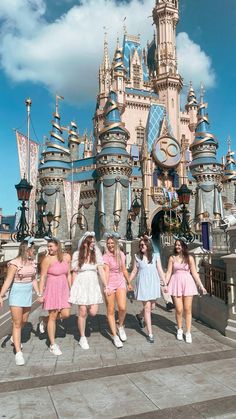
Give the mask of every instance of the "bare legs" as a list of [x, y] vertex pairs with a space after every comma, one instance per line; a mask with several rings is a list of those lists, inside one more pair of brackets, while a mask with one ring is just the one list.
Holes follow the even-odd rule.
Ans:
[[80, 332], [80, 336], [83, 337], [85, 336], [86, 319], [88, 314], [92, 315], [90, 316], [94, 316], [97, 314], [98, 310], [98, 304], [96, 304], [88, 306], [84, 305], [80, 305], [78, 308], [78, 327]]
[[21, 331], [25, 323], [27, 322], [29, 315], [31, 307], [27, 307], [23, 308], [24, 307], [19, 307], [11, 306], [10, 308], [12, 317], [13, 325], [12, 333], [14, 345], [15, 347], [16, 353], [21, 351]]
[[50, 343], [50, 345], [54, 345], [55, 341], [56, 323], [59, 313], [60, 311], [60, 318], [63, 319], [68, 318], [70, 315], [70, 310], [69, 308], [65, 308], [60, 310], [50, 310], [49, 313], [47, 325], [47, 330]]
[[148, 334], [149, 335], [153, 335], [152, 329], [151, 318], [151, 312], [154, 307], [155, 309], [155, 301], [143, 301], [143, 309], [141, 313], [143, 313], [145, 323], [147, 328]]
[[112, 335], [115, 336], [117, 335], [116, 325], [115, 318], [115, 302], [117, 302], [118, 312], [119, 325], [121, 328], [124, 324], [124, 322], [126, 314], [126, 290], [124, 289], [117, 289], [116, 292], [115, 292], [108, 296], [106, 296], [107, 314], [108, 321], [111, 331]]
[[193, 297], [191, 296], [184, 296], [180, 297], [173, 297], [175, 305], [176, 311], [176, 320], [178, 329], [182, 329], [183, 327], [183, 313], [184, 313], [186, 325], [186, 332], [190, 334], [191, 329], [192, 317], [192, 305]]

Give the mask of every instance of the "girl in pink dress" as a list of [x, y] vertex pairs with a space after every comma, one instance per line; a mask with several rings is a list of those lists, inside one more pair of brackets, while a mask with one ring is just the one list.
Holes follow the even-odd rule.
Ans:
[[[43, 309], [48, 310], [49, 314], [48, 318], [42, 318], [41, 322], [47, 322], [47, 330], [50, 343], [49, 351], [56, 356], [62, 355], [62, 353], [59, 347], [55, 342], [56, 324], [57, 318], [64, 319], [69, 317], [71, 305], [68, 301], [69, 297], [70, 283], [70, 263], [71, 259], [68, 253], [63, 254], [60, 242], [55, 238], [51, 238], [48, 242], [48, 255], [43, 260], [41, 266], [41, 271], [39, 287], [40, 294], [39, 295], [39, 302], [43, 302]], [[45, 281], [47, 282], [44, 290]]]
[[186, 333], [185, 338], [187, 343], [192, 343], [191, 329], [192, 317], [192, 306], [193, 296], [198, 294], [197, 286], [202, 294], [207, 293], [196, 270], [194, 258], [188, 254], [188, 249], [186, 244], [181, 240], [176, 240], [174, 249], [174, 253], [169, 259], [166, 277], [166, 282], [168, 285], [169, 294], [173, 297], [176, 310], [177, 334], [177, 340], [183, 340], [183, 313], [184, 311], [186, 326]]
[[[124, 328], [124, 322], [126, 314], [126, 279], [129, 284], [129, 276], [125, 266], [125, 255], [120, 250], [118, 241], [113, 237], [108, 237], [106, 244], [107, 250], [103, 257], [105, 271], [108, 285], [106, 289], [105, 288], [106, 294], [107, 316], [114, 344], [117, 348], [121, 348], [123, 346], [123, 342], [127, 340], [127, 337]], [[119, 325], [117, 331], [115, 319], [115, 304], [117, 301]]]

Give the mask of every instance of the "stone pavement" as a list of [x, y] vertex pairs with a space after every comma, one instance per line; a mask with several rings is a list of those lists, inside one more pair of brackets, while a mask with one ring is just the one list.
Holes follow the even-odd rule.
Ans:
[[236, 418], [236, 343], [222, 336], [217, 332], [193, 320], [193, 341], [191, 345], [176, 340], [174, 313], [167, 313], [161, 300], [153, 314], [155, 343], [151, 344], [146, 341], [144, 332], [139, 329], [135, 316], [139, 310], [140, 304], [127, 302], [128, 310], [126, 322], [127, 341], [122, 349], [115, 349], [110, 338], [104, 309], [102, 305], [99, 315], [88, 321], [87, 333], [90, 346], [89, 351], [83, 351], [78, 344], [79, 337], [76, 322], [75, 310], [64, 326], [58, 323], [58, 342], [63, 352], [62, 357], [54, 357], [48, 350], [45, 336], [38, 337], [37, 332], [38, 317], [43, 313], [39, 307], [31, 314], [30, 323], [26, 325], [23, 335], [24, 355], [27, 364], [21, 368], [15, 365], [13, 351], [8, 338], [1, 339], [0, 358], [0, 418], [14, 419], [43, 418], [52, 419], [61, 418], [130, 418]]

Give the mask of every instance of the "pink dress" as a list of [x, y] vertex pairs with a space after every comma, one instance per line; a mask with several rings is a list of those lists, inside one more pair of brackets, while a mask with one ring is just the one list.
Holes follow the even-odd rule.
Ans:
[[[108, 252], [103, 255], [103, 260], [105, 264], [109, 266], [109, 277], [108, 286], [111, 292], [115, 292], [118, 289], [126, 289], [126, 282], [123, 274], [120, 269], [119, 265], [116, 260], [115, 256], [112, 253]], [[121, 260], [123, 265], [125, 266], [125, 256], [123, 252], [121, 252]]]
[[54, 261], [50, 266], [48, 270], [47, 275], [46, 287], [44, 293], [44, 299], [43, 308], [46, 310], [60, 310], [64, 308], [69, 308], [72, 306], [68, 303], [69, 295], [69, 287], [67, 277], [69, 267], [67, 261], [58, 262], [60, 261]]
[[170, 295], [175, 296], [190, 296], [197, 295], [198, 293], [196, 285], [194, 280], [190, 272], [189, 264], [185, 263], [180, 263], [174, 260], [173, 265], [173, 271], [168, 287], [168, 291]]

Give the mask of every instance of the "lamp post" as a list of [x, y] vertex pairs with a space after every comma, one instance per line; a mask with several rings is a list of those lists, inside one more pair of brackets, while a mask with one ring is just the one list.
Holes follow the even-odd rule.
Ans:
[[15, 187], [17, 191], [18, 201], [22, 201], [22, 205], [18, 208], [21, 212], [21, 214], [19, 222], [16, 228], [16, 235], [13, 236], [13, 239], [15, 239], [19, 242], [29, 235], [29, 226], [26, 219], [26, 211], [29, 211], [25, 203], [29, 201], [31, 190], [33, 186], [27, 181], [25, 177], [15, 186]]
[[[126, 236], [127, 240], [132, 240], [133, 238], [132, 230], [131, 226], [131, 222], [136, 220], [137, 216], [139, 219], [139, 228], [138, 237], [140, 237], [145, 234], [148, 234], [147, 221], [147, 219], [144, 206], [143, 205], [142, 200], [135, 195], [135, 197], [133, 201], [132, 200], [131, 208], [128, 213], [127, 223]], [[143, 218], [143, 213], [140, 218], [140, 212], [142, 208], [144, 213], [144, 217]]]
[[187, 206], [189, 203], [191, 194], [191, 190], [188, 188], [186, 184], [182, 184], [180, 188], [177, 191], [180, 206], [181, 204], [182, 206], [182, 210], [181, 208], [182, 216], [182, 220], [178, 231], [176, 235], [176, 238], [183, 239], [189, 243], [193, 242], [195, 238], [194, 233], [192, 233], [189, 225], [188, 218], [189, 210], [188, 212]]
[[52, 223], [54, 220], [54, 214], [50, 211], [49, 211], [46, 216], [48, 224], [48, 230], [46, 235], [50, 238], [52, 237], [52, 232], [51, 227]]
[[[88, 222], [86, 217], [84, 213], [84, 208], [87, 209], [92, 205], [92, 202], [89, 202], [89, 203], [82, 204], [84, 203], [79, 204], [78, 211], [74, 214], [72, 215], [70, 223], [70, 241], [72, 238], [72, 229], [75, 224], [77, 224], [81, 230], [85, 230], [88, 231]], [[76, 216], [76, 222], [73, 222], [73, 221]]]
[[45, 235], [45, 231], [46, 231], [44, 222], [44, 218], [46, 209], [46, 205], [47, 203], [44, 199], [41, 191], [41, 195], [38, 201], [36, 202], [38, 210], [38, 227], [35, 236], [37, 238], [43, 238]]

